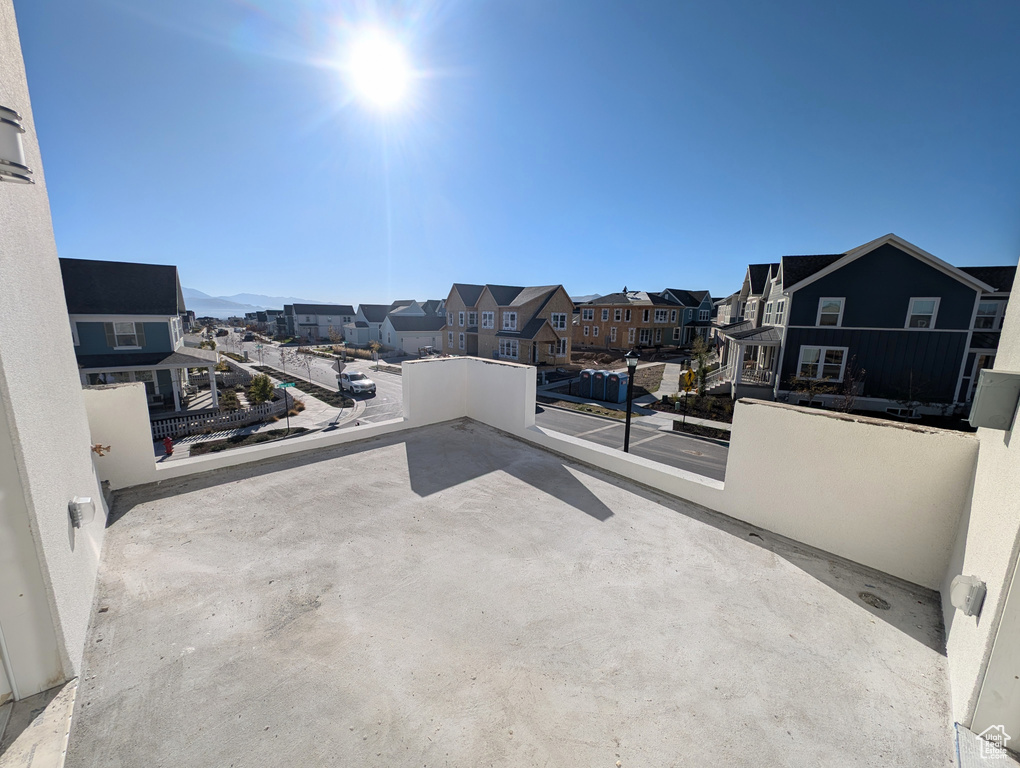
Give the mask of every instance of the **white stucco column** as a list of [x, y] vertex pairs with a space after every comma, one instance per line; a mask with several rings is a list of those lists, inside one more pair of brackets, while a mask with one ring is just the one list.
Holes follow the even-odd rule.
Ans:
[[218, 395], [215, 377], [215, 366], [209, 366], [207, 370], [209, 378], [212, 397], [212, 407], [218, 408]]
[[175, 407], [175, 411], [181, 411], [181, 401], [178, 377], [175, 370], [170, 369], [170, 373]]
[[744, 364], [744, 345], [738, 342], [735, 358], [735, 363], [736, 367], [735, 374], [733, 379], [734, 383], [738, 384], [742, 382], [742, 375]]

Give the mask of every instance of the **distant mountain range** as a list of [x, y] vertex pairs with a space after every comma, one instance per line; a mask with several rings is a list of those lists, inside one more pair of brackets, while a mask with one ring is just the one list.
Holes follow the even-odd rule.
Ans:
[[191, 288], [181, 287], [187, 309], [195, 312], [196, 316], [209, 316], [219, 318], [226, 318], [232, 316], [243, 316], [245, 313], [268, 309], [282, 309], [285, 304], [302, 303], [322, 303], [303, 298], [271, 296], [259, 294], [241, 293], [229, 296], [211, 296], [201, 291]]

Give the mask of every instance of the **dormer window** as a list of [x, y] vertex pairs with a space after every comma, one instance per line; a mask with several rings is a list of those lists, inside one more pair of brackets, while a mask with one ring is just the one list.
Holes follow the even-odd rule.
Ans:
[[504, 312], [503, 314], [503, 323], [502, 330], [517, 331], [517, 312]]

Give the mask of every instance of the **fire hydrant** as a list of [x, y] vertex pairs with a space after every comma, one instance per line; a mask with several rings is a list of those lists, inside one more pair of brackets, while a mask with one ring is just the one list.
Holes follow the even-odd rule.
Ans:
[[173, 456], [173, 442], [169, 436], [168, 436], [163, 439], [163, 443], [166, 456]]

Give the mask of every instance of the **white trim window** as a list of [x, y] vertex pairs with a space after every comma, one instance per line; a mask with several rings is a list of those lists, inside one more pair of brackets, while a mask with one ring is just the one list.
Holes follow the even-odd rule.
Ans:
[[454, 341], [454, 334], [451, 330], [449, 333], [448, 331], [448, 342], [450, 349], [453, 349]]
[[675, 309], [670, 311], [670, 321], [668, 322], [675, 323], [677, 320], [677, 310]]
[[682, 330], [679, 326], [673, 328], [673, 341], [679, 341], [681, 337], [681, 330]]
[[519, 342], [515, 339], [500, 339], [499, 352], [501, 358], [517, 359], [519, 354]]
[[662, 341], [662, 329], [658, 327], [655, 331], [655, 343], [659, 345]]
[[559, 340], [559, 345], [558, 356], [566, 356], [568, 349], [568, 338], [562, 336]]
[[999, 301], [983, 301], [978, 304], [977, 314], [975, 319], [974, 328], [985, 330], [999, 330], [1001, 327], [1001, 318], [1003, 302]]
[[610, 342], [615, 343], [617, 339], [617, 329], [615, 326], [610, 328]]
[[633, 345], [635, 342], [635, 328], [628, 328], [628, 344]]
[[645, 345], [650, 344], [650, 329], [646, 328], [641, 328], [639, 336], [639, 343]]
[[465, 311], [458, 311], [458, 325], [463, 328], [465, 324]]
[[654, 312], [654, 323], [665, 323], [670, 321], [668, 319], [669, 315], [669, 310], [665, 309], [656, 309]]
[[458, 338], [458, 345], [460, 350], [465, 350], [465, 334], [461, 331]]
[[632, 312], [630, 308], [626, 308], [624, 312], [624, 322], [631, 322]]
[[912, 297], [910, 301], [906, 324], [905, 328], [933, 329], [935, 325], [940, 301], [939, 297]]
[[622, 311], [620, 308], [615, 308], [614, 311], [614, 320], [615, 322], [619, 322], [621, 321]]
[[170, 325], [172, 342], [176, 348], [183, 340], [183, 331], [181, 319], [178, 315], [170, 319]]
[[113, 322], [104, 324], [108, 346], [117, 349], [138, 349], [144, 347], [145, 341], [144, 324], [132, 322]]
[[468, 311], [468, 326], [473, 327], [477, 326], [477, 312], [473, 311]]
[[799, 379], [826, 380], [836, 382], [842, 382], [847, 358], [847, 347], [823, 347], [801, 346], [800, 351], [797, 370]]
[[583, 336], [587, 337], [588, 335], [589, 337], [590, 330], [590, 326], [585, 325], [584, 327], [583, 325]]
[[611, 311], [607, 308], [603, 308], [602, 311], [602, 321], [606, 323], [609, 319], [609, 311]]
[[775, 325], [781, 325], [784, 323], [785, 315], [785, 300], [779, 300], [776, 306], [776, 310]]
[[77, 322], [71, 320], [70, 324], [73, 342], [74, 346], [80, 346], [80, 341], [78, 333]]
[[494, 329], [494, 311], [483, 311], [481, 314], [481, 327], [484, 329]]
[[582, 321], [594, 321], [594, 308], [582, 308], [581, 313], [581, 317]]
[[552, 327], [556, 330], [565, 330], [567, 322], [567, 313], [551, 313], [550, 320]]
[[598, 337], [600, 328], [598, 325], [592, 326], [593, 330], [593, 334], [592, 332], [593, 337]]
[[517, 331], [517, 312], [504, 311], [502, 314], [502, 329], [504, 330]]
[[767, 302], [766, 304], [763, 322], [768, 325], [772, 323], [773, 302]]
[[452, 312], [448, 312], [447, 315], [447, 325], [452, 326], [454, 325], [453, 314]]
[[816, 326], [841, 326], [844, 308], [845, 299], [841, 297], [823, 297], [819, 299], [819, 305], [816, 320]]
[[644, 309], [642, 315], [642, 322], [643, 322], [647, 323], [649, 320], [650, 312], [648, 309]]
[[707, 309], [699, 309], [699, 321], [708, 321], [710, 318], [711, 310]]

